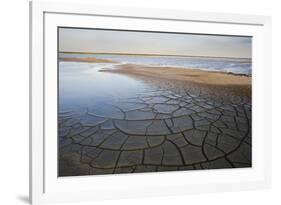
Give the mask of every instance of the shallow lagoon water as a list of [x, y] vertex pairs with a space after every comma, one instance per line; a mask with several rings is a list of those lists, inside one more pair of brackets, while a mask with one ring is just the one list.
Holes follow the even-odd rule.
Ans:
[[121, 98], [128, 98], [134, 96], [138, 93], [146, 92], [145, 91], [150, 88], [144, 82], [136, 80], [127, 76], [123, 75], [103, 72], [99, 72], [100, 69], [109, 68], [114, 65], [107, 63], [87, 63], [65, 62], [60, 62], [59, 67], [59, 107], [61, 112], [72, 110], [73, 111], [78, 111], [85, 112], [86, 110], [91, 111], [95, 110], [95, 113], [102, 115], [112, 112], [112, 108], [111, 104], [117, 104]]

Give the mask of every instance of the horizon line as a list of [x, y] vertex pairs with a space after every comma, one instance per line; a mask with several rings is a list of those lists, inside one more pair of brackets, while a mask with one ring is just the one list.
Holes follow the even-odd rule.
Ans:
[[193, 55], [184, 55], [166, 54], [153, 54], [131, 53], [114, 53], [96, 52], [85, 52], [67, 51], [58, 51], [58, 53], [71, 53], [76, 54], [101, 54], [118, 55], [134, 55], [151, 56], [166, 56], [189, 57], [197, 57], [214, 58], [220, 58], [243, 59], [252, 59], [252, 57], [239, 57], [219, 56], [203, 56], [197, 55], [199, 56]]

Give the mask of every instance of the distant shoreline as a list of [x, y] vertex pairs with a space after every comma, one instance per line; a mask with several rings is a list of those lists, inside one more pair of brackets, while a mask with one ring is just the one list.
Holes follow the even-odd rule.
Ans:
[[58, 53], [67, 54], [84, 54], [101, 55], [122, 55], [139, 56], [160, 56], [177, 57], [184, 57], [201, 58], [211, 58], [228, 59], [245, 60], [248, 62], [252, 62], [252, 58], [233, 57], [226, 56], [226, 57], [208, 56], [202, 56], [186, 55], [182, 55], [162, 54], [143, 54], [125, 53], [104, 53], [86, 52], [76, 52], [62, 51]]
[[114, 61], [106, 59], [100, 59], [91, 57], [85, 58], [80, 58], [70, 57], [72, 58], [66, 57], [68, 58], [59, 58], [59, 61], [72, 62], [81, 62], [96, 63], [119, 63], [116, 61]]

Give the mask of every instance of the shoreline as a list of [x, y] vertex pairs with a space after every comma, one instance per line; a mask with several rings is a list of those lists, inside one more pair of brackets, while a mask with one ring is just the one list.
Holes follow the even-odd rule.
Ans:
[[106, 55], [121, 55], [138, 56], [162, 56], [173, 57], [198, 58], [210, 58], [225, 59], [242, 60], [248, 61], [252, 61], [251, 58], [242, 57], [238, 57], [222, 56], [224, 57], [216, 56], [204, 56], [186, 55], [182, 55], [164, 54], [155, 54], [137, 53], [105, 53], [87, 52], [76, 52], [62, 51], [58, 53], [67, 54], [94, 54], [101, 55], [99, 54]]

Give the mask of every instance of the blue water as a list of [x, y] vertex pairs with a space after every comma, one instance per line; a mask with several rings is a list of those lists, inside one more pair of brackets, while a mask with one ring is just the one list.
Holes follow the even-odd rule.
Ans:
[[152, 56], [130, 55], [123, 55], [101, 54], [72, 54], [60, 53], [60, 57], [93, 57], [102, 59], [106, 59], [116, 61], [121, 63], [140, 64], [156, 66], [168, 66], [175, 67], [192, 68], [210, 71], [230, 72], [237, 74], [252, 74], [252, 64], [251, 59], [239, 58], [224, 58], [202, 57], [189, 57], [167, 56]]
[[85, 113], [87, 110], [103, 116], [106, 116], [113, 113], [121, 113], [112, 106], [112, 104], [118, 104], [121, 98], [127, 98], [134, 97], [138, 93], [144, 93], [152, 87], [146, 84], [146, 83], [127, 76], [108, 72], [99, 72], [100, 69], [109, 68], [114, 64], [106, 63], [98, 63], [64, 62], [59, 62], [59, 112], [70, 111], [68, 110], [75, 111], [79, 113]]

